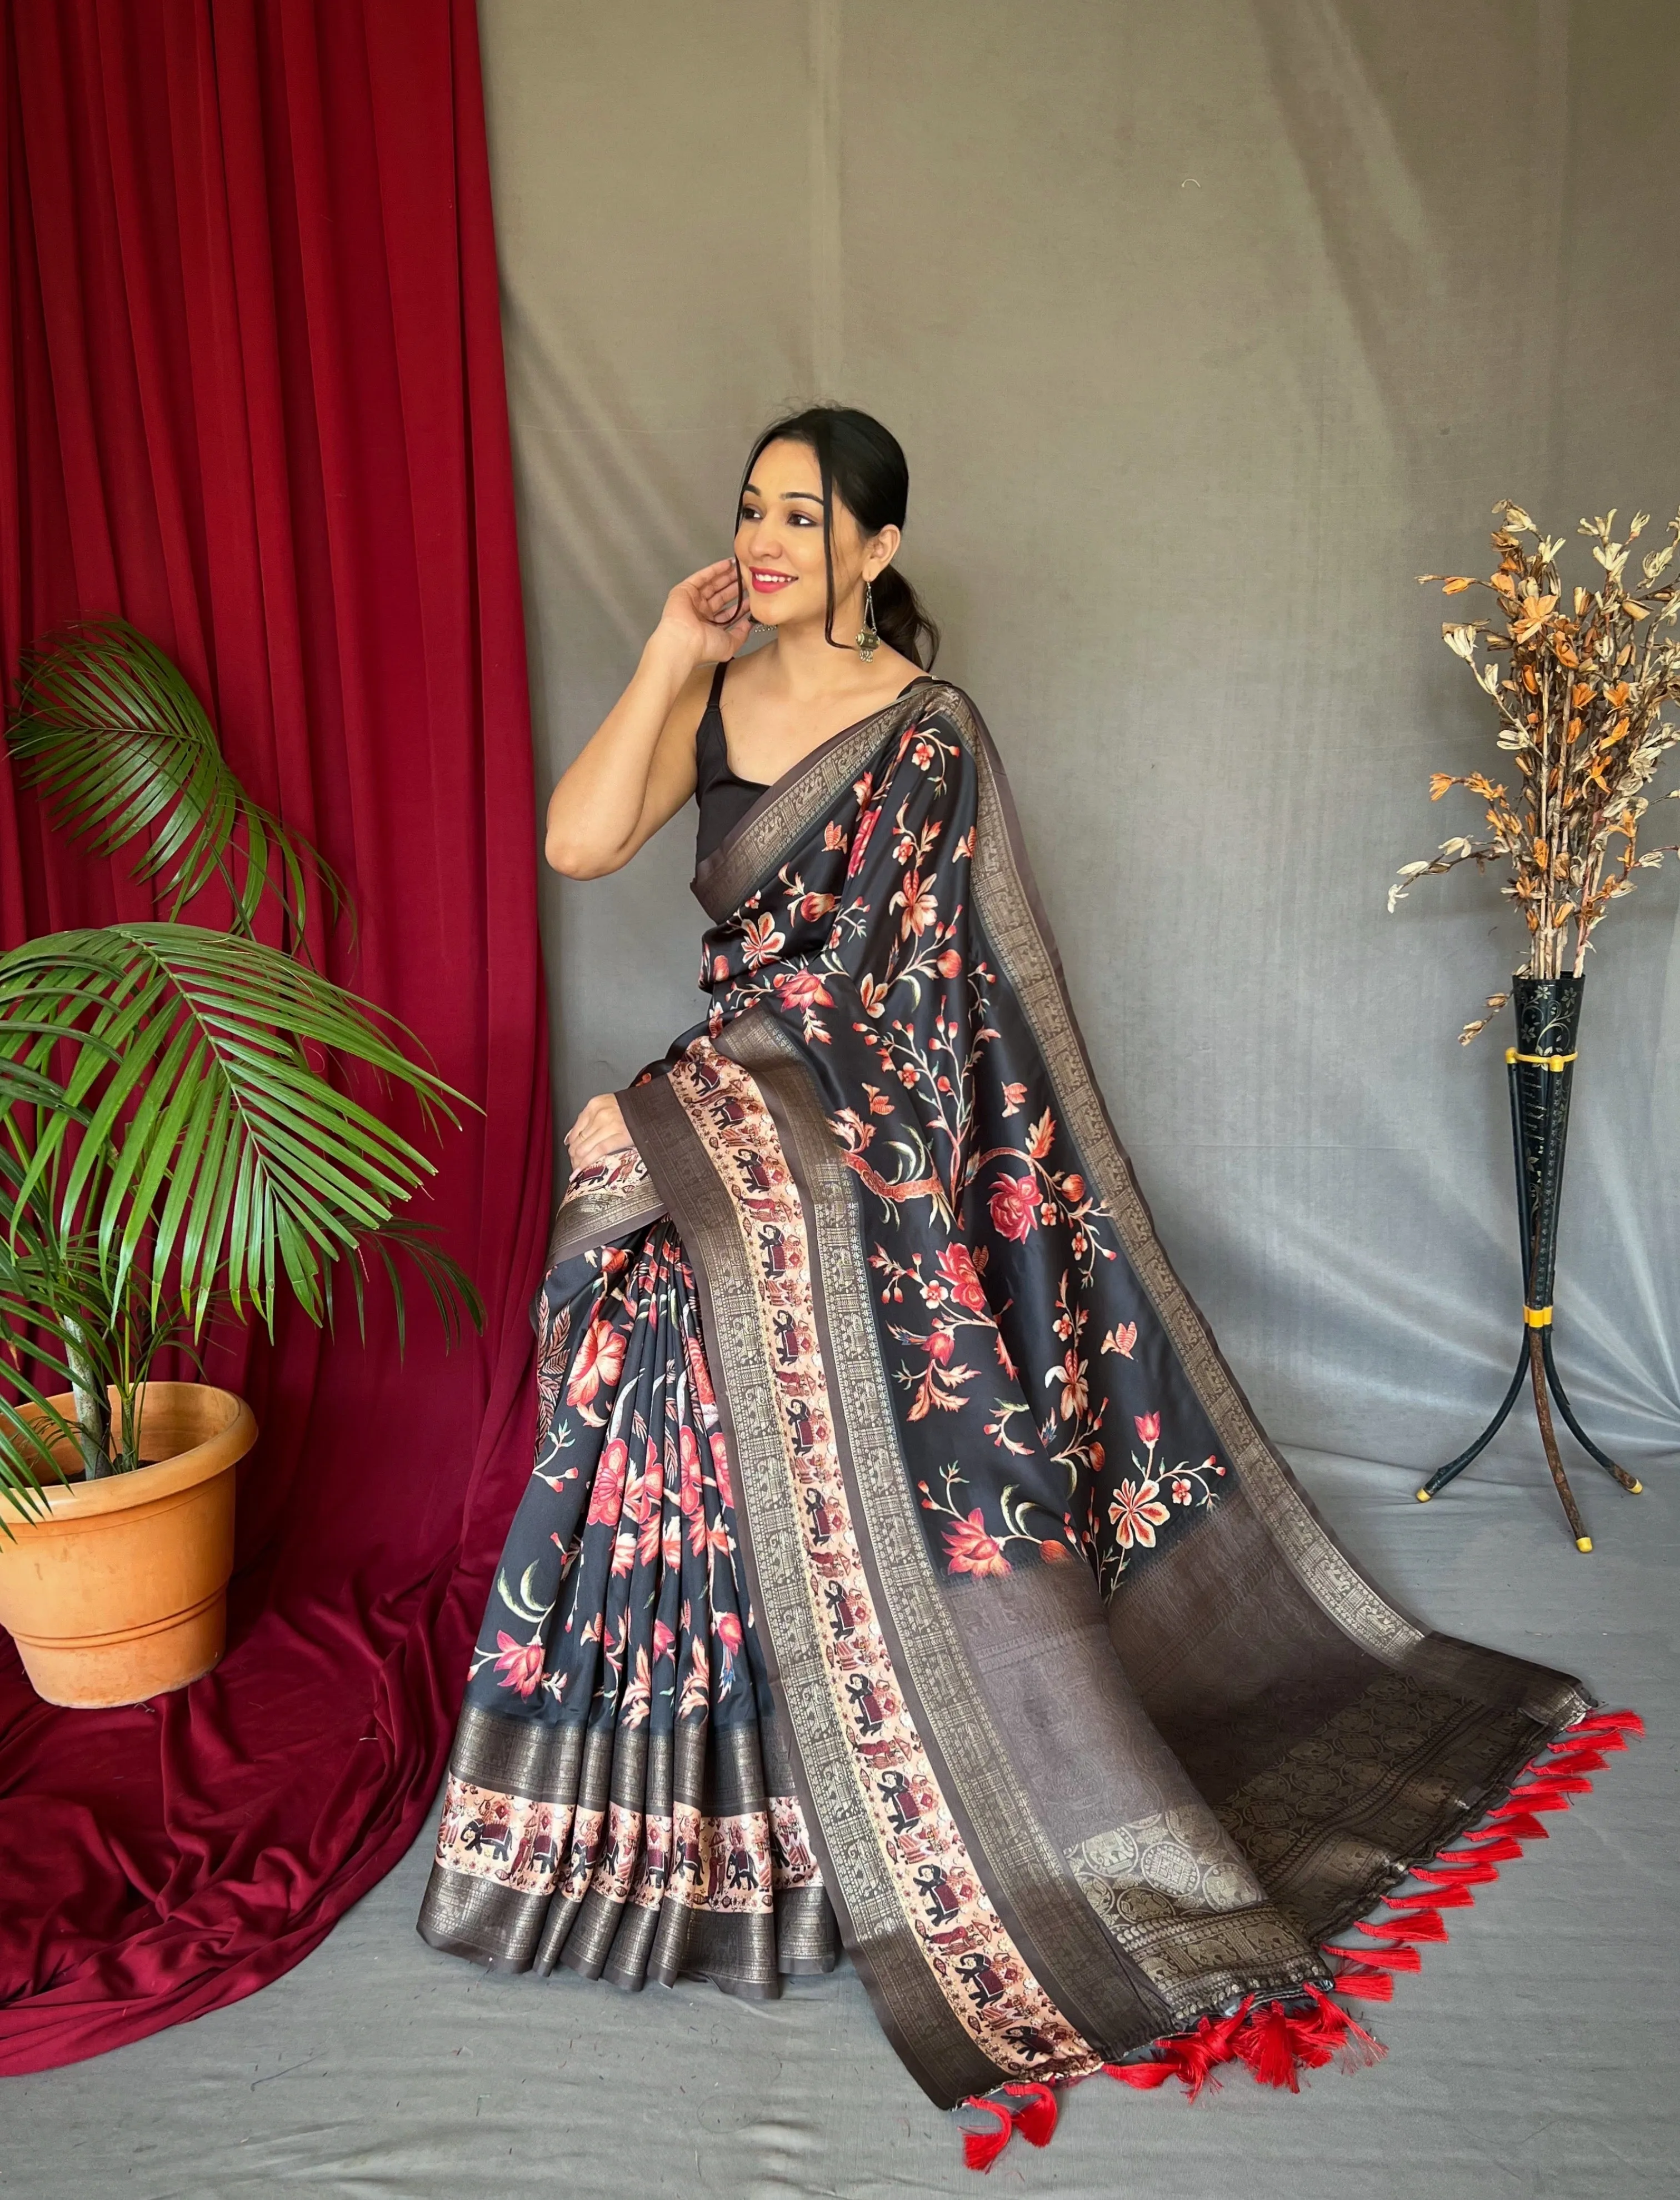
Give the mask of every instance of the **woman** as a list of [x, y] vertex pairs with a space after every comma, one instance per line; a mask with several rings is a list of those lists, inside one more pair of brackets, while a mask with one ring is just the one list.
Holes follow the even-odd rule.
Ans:
[[[548, 858], [580, 879], [616, 869], [697, 791], [708, 1019], [624, 1091], [591, 1101], [567, 1135], [572, 1168], [538, 1310], [540, 1436], [474, 1659], [421, 1929], [434, 1944], [506, 1969], [569, 1967], [630, 1987], [690, 1971], [759, 1996], [850, 1949], [898, 2053], [937, 2103], [994, 2096], [995, 2136], [1054, 2120], [1051, 2085], [1106, 2068], [1144, 2085], [1239, 2055], [1276, 2084], [1365, 2038], [1330, 1992], [1380, 1992], [1486, 1860], [1451, 1846], [1474, 1821], [1533, 1806], [1512, 1782], [1590, 1707], [1571, 1678], [1426, 1632], [1383, 1600], [1333, 1542], [1262, 1432], [1164, 1254], [1091, 1078], [996, 754], [969, 698], [929, 670], [938, 637], [896, 565], [908, 481], [898, 443], [865, 414], [822, 407], [774, 424], [752, 450], [738, 507], [734, 553], [674, 588], [630, 685], [553, 793]], [[1432, 1858], [1429, 1879], [1352, 1954], [1325, 1945]], [[773, 639], [738, 657], [754, 620]]]

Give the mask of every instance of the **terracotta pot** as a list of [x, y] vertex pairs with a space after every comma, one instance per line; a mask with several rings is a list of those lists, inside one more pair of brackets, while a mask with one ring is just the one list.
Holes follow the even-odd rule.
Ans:
[[[8, 1502], [3, 1508], [10, 1538], [0, 1532], [0, 1624], [11, 1633], [36, 1692], [50, 1703], [73, 1707], [120, 1706], [182, 1687], [213, 1668], [225, 1647], [226, 1586], [232, 1568], [235, 1464], [254, 1443], [258, 1429], [248, 1404], [232, 1393], [197, 1383], [151, 1382], [143, 1394], [139, 1453], [149, 1464], [134, 1471], [68, 1486], [46, 1485], [50, 1517], [26, 1519]], [[68, 1467], [75, 1460], [74, 1446], [65, 1440], [54, 1449]], [[73, 1401], [67, 1393], [51, 1402], [73, 1419]]]

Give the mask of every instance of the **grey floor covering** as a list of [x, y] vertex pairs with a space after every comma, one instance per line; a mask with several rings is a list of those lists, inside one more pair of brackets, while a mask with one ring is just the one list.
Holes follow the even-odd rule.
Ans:
[[1334, 1528], [1391, 1592], [1432, 1624], [1578, 1672], [1607, 1703], [1638, 1707], [1650, 1729], [1473, 1909], [1450, 1916], [1452, 1935], [1371, 2019], [1391, 2051], [1374, 2069], [1319, 2074], [1298, 2099], [1261, 2092], [1242, 2074], [1199, 2105], [1094, 2080], [1073, 2092], [1051, 2149], [1034, 2154], [1018, 2139], [984, 2186], [960, 2166], [956, 2133], [901, 2074], [851, 1972], [797, 1985], [778, 2004], [738, 2004], [697, 1984], [629, 1998], [573, 1977], [494, 1981], [423, 1947], [411, 1928], [427, 1868], [429, 1833], [302, 1966], [244, 2003], [85, 2064], [0, 2086], [0, 2191], [9, 2200], [236, 2200], [300, 2193], [411, 2200], [695, 2194], [844, 2196], [844, 2200], [974, 2191], [1151, 2195], [1151, 2200], [1576, 2200], [1677, 2192], [1675, 1747], [1679, 1672], [1672, 1614], [1677, 1488], [1659, 1462], [1642, 1499], [1625, 1499], [1585, 1466], [1578, 1482], [1598, 1539], [1590, 1558], [1573, 1551], [1537, 1456], [1481, 1466], [1444, 1501], [1418, 1508], [1404, 1470], [1301, 1454], [1296, 1462]]

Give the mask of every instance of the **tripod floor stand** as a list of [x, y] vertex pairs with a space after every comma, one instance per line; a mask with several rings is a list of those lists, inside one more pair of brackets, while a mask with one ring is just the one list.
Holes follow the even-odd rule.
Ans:
[[1549, 1401], [1555, 1399], [1564, 1422], [1592, 1460], [1626, 1490], [1638, 1495], [1642, 1484], [1600, 1448], [1582, 1427], [1557, 1372], [1553, 1343], [1553, 1295], [1558, 1215], [1583, 980], [1570, 975], [1552, 980], [1514, 980], [1519, 1044], [1506, 1052], [1522, 1243], [1525, 1333], [1520, 1358], [1501, 1405], [1475, 1441], [1457, 1457], [1433, 1472], [1416, 1493], [1420, 1502], [1429, 1502], [1473, 1463], [1503, 1425], [1527, 1378], [1547, 1461], [1578, 1550], [1593, 1548], [1560, 1458]]

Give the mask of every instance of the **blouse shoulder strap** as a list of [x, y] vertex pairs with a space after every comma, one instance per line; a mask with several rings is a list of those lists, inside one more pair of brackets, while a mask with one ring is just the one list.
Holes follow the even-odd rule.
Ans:
[[717, 711], [720, 706], [720, 694], [722, 686], [729, 659], [720, 660], [715, 670], [709, 694], [707, 707], [708, 711]]

